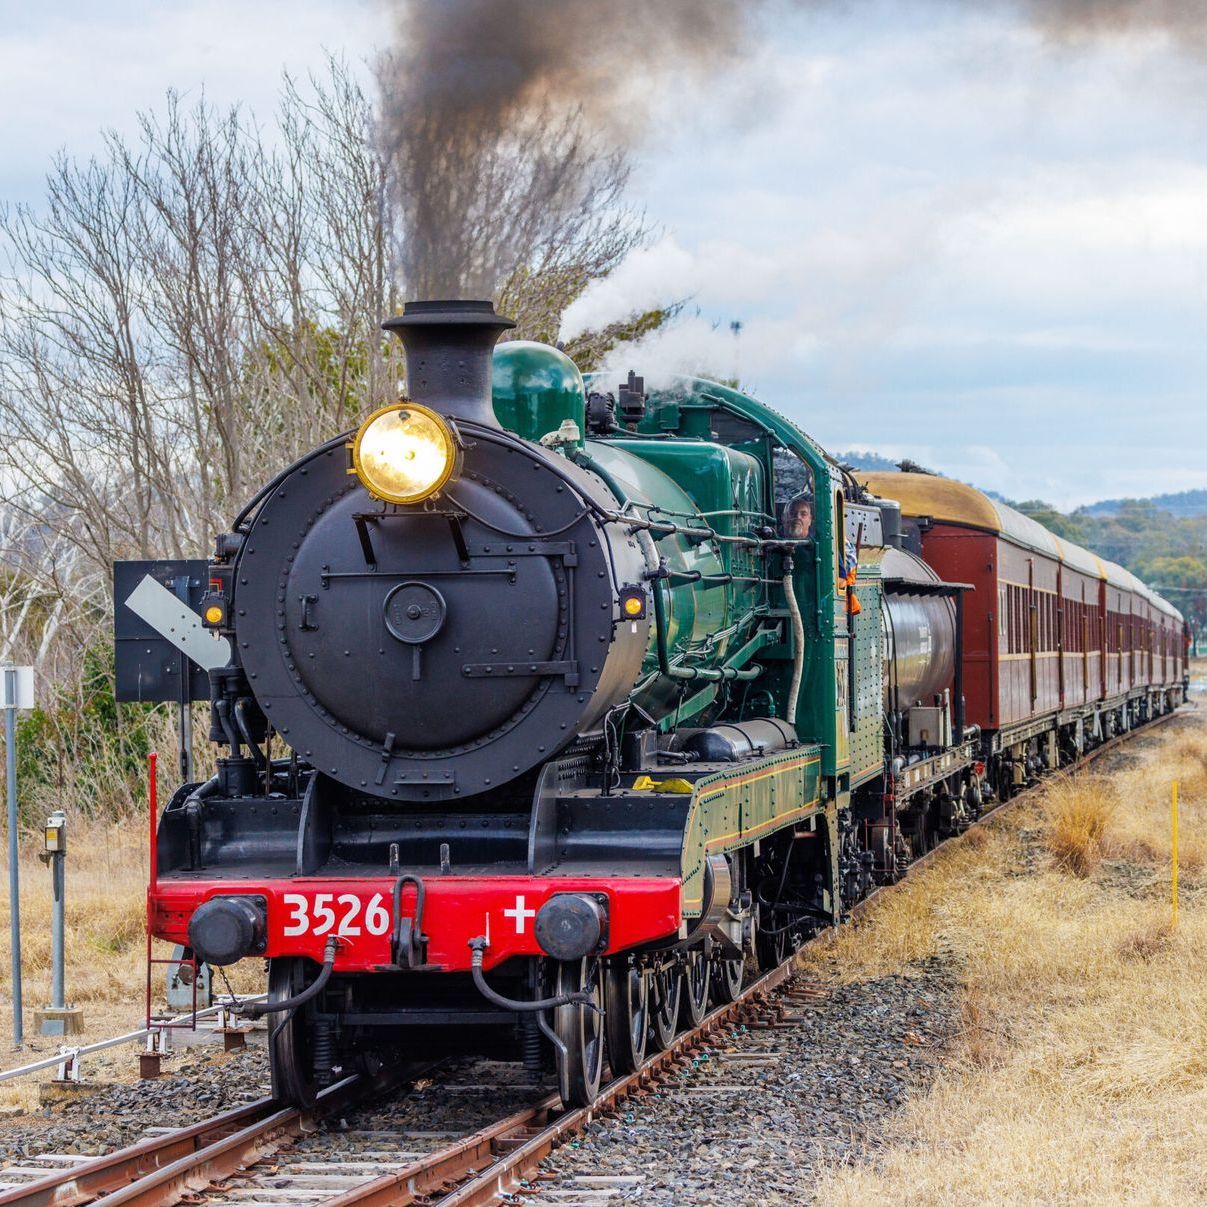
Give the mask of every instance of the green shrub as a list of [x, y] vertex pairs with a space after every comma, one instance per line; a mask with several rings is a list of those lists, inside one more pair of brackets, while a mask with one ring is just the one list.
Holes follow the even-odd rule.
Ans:
[[119, 704], [114, 700], [114, 658], [111, 643], [100, 640], [84, 648], [78, 680], [54, 686], [43, 704], [19, 718], [17, 733], [18, 796], [22, 827], [40, 828], [47, 813], [58, 807], [93, 818], [121, 818], [144, 807], [147, 755], [153, 748], [171, 749], [173, 721], [167, 705]]

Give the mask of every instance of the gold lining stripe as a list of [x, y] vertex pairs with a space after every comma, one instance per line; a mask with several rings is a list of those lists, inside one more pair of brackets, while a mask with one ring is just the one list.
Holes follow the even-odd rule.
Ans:
[[819, 757], [806, 757], [801, 760], [776, 765], [762, 772], [753, 772], [717, 784], [709, 785], [704, 794], [696, 802], [697, 806], [706, 803], [730, 788], [749, 783], [753, 783], [780, 773], [819, 764], [821, 761]]
[[[821, 759], [819, 755], [806, 755], [799, 759], [775, 765], [762, 771], [751, 772], [711, 786], [693, 804], [690, 818], [685, 834], [685, 839], [698, 823], [700, 806], [720, 796], [731, 788], [757, 782], [784, 772], [820, 765]], [[821, 800], [819, 793], [796, 809], [782, 814], [776, 814], [754, 826], [710, 839], [704, 843], [705, 853], [737, 837], [754, 837], [771, 827], [785, 825], [802, 816], [816, 812]], [[685, 909], [702, 904], [702, 893], [700, 897], [684, 898], [682, 905]]]
[[[785, 824], [804, 815], [815, 815], [821, 811], [816, 808], [822, 802], [819, 795], [801, 807], [788, 813], [773, 817], [748, 830], [740, 830], [708, 841], [705, 845], [706, 852], [736, 837], [751, 837], [775, 823]], [[683, 899], [682, 906], [686, 908], [702, 904], [702, 893], [699, 897]]]
[[784, 814], [778, 814], [751, 828], [738, 830], [729, 834], [712, 839], [705, 843], [706, 850], [726, 842], [735, 837], [750, 837], [776, 823], [784, 823], [810, 810], [820, 802], [820, 797], [816, 796], [811, 800], [797, 809]]

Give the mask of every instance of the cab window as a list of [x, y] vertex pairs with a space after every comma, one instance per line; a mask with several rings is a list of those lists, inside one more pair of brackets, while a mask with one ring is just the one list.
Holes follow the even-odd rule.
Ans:
[[773, 487], [775, 508], [780, 535], [787, 539], [810, 540], [815, 536], [816, 506], [814, 476], [811, 468], [789, 449], [775, 448], [773, 460]]

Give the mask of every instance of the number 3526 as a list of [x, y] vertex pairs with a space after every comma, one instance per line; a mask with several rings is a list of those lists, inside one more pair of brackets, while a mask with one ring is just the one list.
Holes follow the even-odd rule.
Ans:
[[333, 933], [341, 937], [355, 937], [366, 933], [373, 936], [381, 936], [389, 931], [391, 922], [389, 910], [385, 906], [383, 893], [374, 894], [366, 903], [355, 893], [332, 894], [319, 892], [312, 897], [287, 892], [281, 899], [290, 913], [282, 930], [283, 935], [289, 937], [307, 934], [318, 936]]

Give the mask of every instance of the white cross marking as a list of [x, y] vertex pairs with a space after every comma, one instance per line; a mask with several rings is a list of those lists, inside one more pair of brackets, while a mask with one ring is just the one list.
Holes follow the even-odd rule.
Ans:
[[535, 909], [526, 908], [525, 895], [517, 895], [514, 909], [506, 909], [502, 911], [503, 915], [514, 919], [516, 935], [524, 934], [526, 930], [526, 918], [535, 917], [537, 912]]

